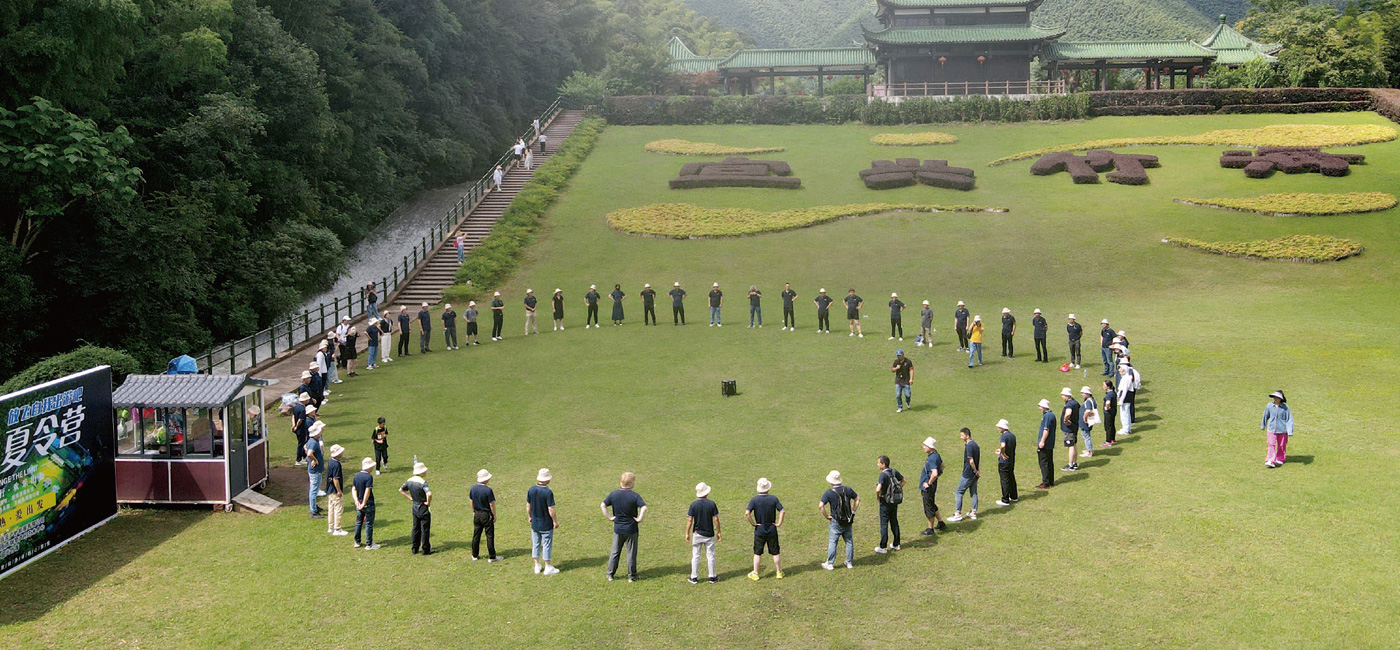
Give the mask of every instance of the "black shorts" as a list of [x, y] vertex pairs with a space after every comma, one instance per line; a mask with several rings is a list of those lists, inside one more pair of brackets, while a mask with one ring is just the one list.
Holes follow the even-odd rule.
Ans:
[[478, 323], [475, 321], [469, 321], [466, 325], [466, 335], [473, 336], [478, 334]]
[[1063, 447], [1074, 447], [1078, 439], [1078, 432], [1062, 432], [1063, 436]]
[[755, 534], [753, 548], [754, 555], [762, 555], [766, 546], [768, 553], [772, 555], [780, 555], [779, 534], [775, 531], [766, 535]]
[[936, 486], [936, 482], [926, 490], [922, 492], [922, 496], [925, 518], [933, 518], [938, 512], [938, 508], [935, 502]]
[[860, 316], [858, 311], [848, 310], [847, 315], [847, 320], [859, 320]]

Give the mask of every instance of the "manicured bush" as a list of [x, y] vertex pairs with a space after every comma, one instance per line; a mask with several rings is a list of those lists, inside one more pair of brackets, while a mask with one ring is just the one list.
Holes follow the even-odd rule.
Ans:
[[699, 156], [726, 156], [768, 153], [785, 151], [784, 147], [737, 147], [704, 142], [692, 142], [680, 139], [663, 139], [647, 143], [644, 148], [647, 152], [678, 155]]
[[971, 177], [955, 173], [920, 171], [914, 175], [920, 183], [940, 188], [967, 191], [974, 189], [976, 181]]
[[911, 186], [916, 184], [915, 174], [905, 171], [862, 170], [862, 172], [877, 172], [861, 176], [868, 189], [880, 190]]
[[804, 96], [622, 96], [604, 98], [596, 110], [611, 123], [624, 125], [715, 124], [839, 124], [858, 121], [873, 125], [923, 124], [929, 123], [1082, 119], [1088, 117], [1089, 100], [1085, 94], [1071, 95], [1048, 95], [1030, 100], [1021, 100], [975, 96], [948, 100], [942, 99], [910, 98], [898, 104], [869, 100], [863, 95], [818, 97]]
[[607, 215], [608, 224], [619, 231], [635, 234], [673, 238], [700, 238], [741, 236], [800, 228], [845, 218], [900, 211], [929, 213], [942, 212], [1006, 212], [1004, 208], [963, 205], [944, 205], [872, 203], [868, 204], [822, 206], [766, 212], [744, 208], [705, 208], [689, 204], [659, 204], [619, 210]]
[[798, 178], [787, 177], [735, 174], [715, 174], [678, 177], [668, 180], [670, 189], [691, 189], [725, 187], [743, 187], [777, 189], [799, 189], [802, 181]]
[[[1368, 105], [1374, 101], [1372, 93], [1365, 89], [1351, 88], [1272, 88], [1242, 89], [1204, 89], [1146, 90], [1091, 92], [1088, 99], [1092, 115], [1136, 115], [1161, 114], [1150, 109], [1164, 107], [1208, 107], [1214, 113], [1228, 106], [1265, 106], [1324, 105], [1359, 102]], [[1133, 109], [1142, 109], [1142, 112], [1129, 112]]]
[[1241, 198], [1178, 198], [1173, 201], [1185, 204], [1221, 208], [1277, 216], [1314, 216], [1372, 212], [1390, 209], [1397, 205], [1397, 197], [1383, 192], [1354, 192], [1350, 193], [1280, 193]]
[[1272, 260], [1315, 262], [1336, 261], [1359, 254], [1364, 250], [1363, 246], [1351, 240], [1319, 235], [1295, 235], [1280, 238], [1239, 242], [1208, 242], [1191, 239], [1168, 237], [1163, 242], [1227, 256]]
[[1321, 151], [1314, 147], [1259, 147], [1253, 155], [1246, 151], [1227, 151], [1219, 160], [1220, 167], [1234, 169], [1243, 168], [1248, 178], [1267, 178], [1276, 169], [1288, 174], [1311, 173], [1320, 173], [1326, 176], [1336, 177], [1348, 175], [1351, 164], [1364, 162], [1364, 155], [1356, 154], [1337, 155]]
[[872, 137], [870, 143], [883, 146], [918, 146], [954, 143], [958, 141], [957, 137], [950, 134], [938, 132], [920, 132], [916, 133], [882, 133]]
[[1308, 113], [1343, 112], [1365, 111], [1371, 108], [1371, 101], [1327, 101], [1323, 102], [1304, 102], [1288, 104], [1256, 104], [1226, 105], [1214, 112], [1222, 114], [1245, 114], [1268, 113], [1293, 114]]
[[916, 182], [936, 187], [966, 191], [974, 189], [975, 183], [973, 170], [967, 168], [949, 167], [946, 160], [928, 160], [921, 162], [916, 158], [900, 158], [893, 161], [885, 160], [872, 161], [871, 168], [859, 171], [859, 175], [869, 189], [880, 190], [912, 185]]
[[140, 363], [130, 354], [121, 350], [90, 345], [84, 345], [71, 351], [46, 358], [21, 371], [0, 386], [0, 394], [6, 394], [57, 379], [101, 365], [111, 366], [113, 386], [119, 386], [128, 375], [141, 373]]
[[789, 165], [782, 161], [757, 161], [742, 157], [731, 157], [719, 162], [689, 163], [682, 166], [680, 174], [669, 182], [670, 189], [686, 189], [724, 187], [744, 187], [790, 189], [800, 189], [801, 179], [789, 177], [792, 172]]
[[1174, 145], [1209, 145], [1240, 146], [1327, 147], [1357, 145], [1395, 140], [1400, 133], [1395, 128], [1382, 125], [1349, 125], [1281, 124], [1249, 129], [1229, 129], [1209, 131], [1201, 134], [1184, 136], [1155, 136], [1103, 139], [1060, 145], [1021, 152], [991, 161], [987, 166], [995, 166], [1009, 162], [1041, 156], [1051, 153], [1117, 148], [1129, 146]]
[[1110, 182], [1128, 185], [1144, 185], [1149, 182], [1145, 169], [1159, 167], [1160, 164], [1156, 156], [1138, 154], [1120, 154], [1105, 150], [1092, 150], [1082, 157], [1067, 152], [1051, 153], [1043, 156], [1032, 165], [1031, 172], [1036, 175], [1048, 175], [1067, 170], [1075, 184], [1094, 184], [1099, 182], [1099, 173], [1108, 172], [1106, 179]]
[[1258, 179], [1267, 178], [1271, 176], [1276, 167], [1274, 163], [1270, 161], [1259, 159], [1253, 159], [1243, 167], [1245, 177]]

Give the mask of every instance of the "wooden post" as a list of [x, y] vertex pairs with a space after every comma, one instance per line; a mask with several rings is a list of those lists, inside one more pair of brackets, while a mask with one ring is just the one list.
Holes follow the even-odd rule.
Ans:
[[1176, 69], [1174, 67], [1169, 70], [1169, 85], [1170, 89], [1175, 90]]
[[769, 94], [773, 96], [776, 92], [775, 85], [775, 81], [776, 77], [774, 73], [775, 69], [771, 68], [770, 69], [768, 77], [769, 83]]
[[1186, 78], [1186, 89], [1193, 89], [1193, 79], [1194, 73], [1192, 69], [1188, 68]]
[[817, 70], [817, 95], [819, 98], [824, 96], [824, 79], [822, 67], [818, 65]]

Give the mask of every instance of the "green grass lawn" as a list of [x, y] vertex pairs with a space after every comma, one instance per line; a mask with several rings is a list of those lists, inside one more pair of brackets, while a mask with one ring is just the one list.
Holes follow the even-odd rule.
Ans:
[[[1222, 147], [1134, 147], [1162, 158], [1148, 186], [1073, 185], [1067, 175], [1032, 177], [1027, 160], [988, 169], [985, 162], [1017, 151], [1078, 140], [1292, 123], [1387, 123], [1369, 114], [1111, 118], [1069, 123], [930, 127], [958, 135], [958, 144], [913, 148], [870, 146], [869, 136], [892, 128], [793, 126], [610, 128], [550, 217], [522, 270], [507, 286], [506, 342], [404, 359], [345, 383], [326, 410], [327, 442], [348, 446], [347, 467], [368, 454], [373, 418], [388, 417], [395, 470], [378, 479], [380, 552], [355, 551], [305, 516], [303, 474], [290, 468], [270, 490], [289, 504], [272, 516], [136, 510], [0, 584], [0, 629], [14, 647], [884, 648], [891, 647], [1393, 647], [1400, 636], [1397, 465], [1400, 446], [1394, 431], [1400, 266], [1395, 210], [1350, 216], [1277, 218], [1174, 204], [1174, 197], [1228, 197], [1280, 192], [1395, 191], [1400, 184], [1400, 141], [1357, 147], [1369, 160], [1343, 179], [1301, 174], [1254, 181], [1215, 164]], [[1105, 317], [1128, 332], [1146, 383], [1136, 434], [1045, 493], [1034, 490], [1036, 401], [1097, 380], [1096, 323]], [[887, 214], [747, 238], [683, 241], [628, 236], [608, 229], [603, 215], [617, 208], [675, 201], [768, 209], [882, 201], [1008, 206], [1005, 214]], [[645, 142], [668, 137], [733, 145], [778, 145], [803, 183], [802, 190], [666, 189], [685, 159], [642, 152]], [[931, 434], [955, 466], [961, 426], [970, 426], [983, 446], [982, 518], [926, 539], [912, 483], [924, 458], [918, 443]], [[1167, 235], [1209, 240], [1260, 239], [1298, 233], [1336, 235], [1364, 243], [1363, 255], [1334, 264], [1263, 262], [1214, 256], [1160, 243]], [[612, 530], [597, 505], [627, 469], [652, 508], [642, 527], [641, 582], [607, 582], [602, 574]], [[932, 350], [904, 342], [916, 364], [913, 412], [894, 413], [885, 301], [894, 290], [911, 306], [905, 323], [916, 331], [918, 302], [932, 300], [939, 330]], [[752, 538], [741, 513], [760, 475], [771, 479], [789, 514], [781, 535], [788, 578], [747, 581]], [[867, 191], [855, 174], [872, 160], [898, 156], [937, 158], [977, 169], [978, 189], [965, 193], [922, 187]], [[830, 469], [840, 469], [866, 500], [857, 517], [855, 571], [822, 572], [827, 525], [814, 510]], [[699, 480], [712, 484], [725, 528], [718, 585], [689, 585], [684, 511]], [[547, 579], [531, 575], [523, 496], [540, 466], [552, 468], [562, 524], [554, 548], [563, 573]], [[876, 556], [875, 457], [884, 452], [911, 480], [902, 552]], [[470, 562], [468, 489], [478, 468], [490, 468], [504, 514], [497, 530], [504, 563]], [[415, 453], [433, 469], [435, 557], [408, 554], [408, 505], [395, 493]], [[1299, 426], [1286, 467], [1265, 471], [1259, 420], [1266, 392], [1286, 389]], [[831, 336], [817, 336], [811, 299], [822, 285], [836, 295], [853, 286], [867, 299], [866, 338], [848, 339], [838, 312]], [[545, 298], [557, 285], [568, 293], [568, 331], [522, 340], [520, 298], [527, 286]], [[991, 452], [999, 417], [1021, 436], [1020, 505], [1001, 510]], [[959, 298], [990, 322], [987, 365], [970, 372], [951, 341], [950, 314]], [[675, 328], [662, 301], [663, 326], [643, 329], [637, 293], [646, 281], [663, 291], [677, 279], [689, 289], [689, 327]], [[584, 330], [582, 296], [590, 283], [629, 292], [625, 327]], [[1062, 317], [1073, 310], [1086, 325], [1085, 372], [1057, 373], [1067, 354]], [[994, 323], [1003, 305], [1014, 310], [1022, 326], [1015, 360], [1000, 359]], [[1053, 365], [1035, 364], [1028, 326], [1036, 306], [1050, 316]], [[781, 332], [779, 291], [786, 280], [800, 293], [799, 331]], [[707, 328], [703, 294], [714, 280], [726, 289], [725, 328]], [[766, 292], [764, 330], [748, 331], [743, 293], [753, 283]], [[280, 420], [273, 435], [279, 462], [288, 463], [293, 440]], [[742, 395], [721, 399], [717, 383], [736, 378]], [[940, 504], [951, 513], [954, 478], [940, 486]]]

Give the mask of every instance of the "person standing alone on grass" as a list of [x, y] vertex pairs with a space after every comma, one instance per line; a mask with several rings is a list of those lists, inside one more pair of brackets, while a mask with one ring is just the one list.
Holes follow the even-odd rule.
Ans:
[[1002, 498], [995, 503], [1000, 506], [1008, 506], [1018, 501], [1019, 499], [1014, 473], [1016, 448], [1016, 437], [1009, 429], [1008, 420], [1002, 419], [997, 422], [996, 427], [1000, 435], [999, 445], [997, 450], [998, 460], [998, 469]]
[[389, 462], [388, 449], [388, 434], [385, 417], [379, 417], [376, 428], [372, 431], [372, 444], [374, 452], [374, 471], [375, 475], [379, 475], [382, 470], [387, 468]]
[[1047, 489], [1054, 485], [1053, 452], [1053, 443], [1056, 426], [1055, 415], [1051, 412], [1052, 408], [1048, 399], [1041, 399], [1038, 405], [1042, 415], [1037, 438], [1037, 451], [1038, 463], [1042, 477], [1042, 482], [1036, 487], [1040, 489]]
[[492, 475], [485, 468], [477, 472], [477, 482], [468, 492], [473, 511], [472, 560], [479, 560], [480, 542], [484, 532], [487, 542], [488, 562], [495, 562], [503, 559], [496, 555], [494, 540], [496, 516], [496, 502], [494, 491], [488, 486]]
[[721, 528], [718, 509], [715, 503], [707, 497], [712, 488], [702, 481], [695, 486], [696, 500], [691, 503], [688, 510], [685, 538], [692, 547], [691, 572], [688, 581], [692, 584], [698, 584], [698, 567], [702, 549], [706, 555], [708, 566], [708, 581], [713, 584], [718, 582], [715, 566], [715, 544], [720, 540]]
[[1003, 308], [1001, 317], [1002, 323], [1001, 337], [1002, 343], [1002, 357], [1014, 358], [1014, 335], [1016, 327], [1016, 321], [1009, 308]]
[[828, 549], [826, 561], [820, 565], [826, 570], [833, 570], [839, 541], [844, 539], [846, 548], [846, 569], [852, 569], [854, 556], [853, 533], [853, 523], [859, 503], [858, 495], [854, 490], [843, 485], [840, 471], [833, 470], [826, 476], [826, 481], [831, 487], [825, 491], [818, 505], [818, 510], [829, 522]]
[[535, 574], [552, 575], [559, 573], [559, 569], [552, 565], [552, 549], [554, 532], [559, 526], [553, 491], [548, 487], [553, 477], [547, 468], [541, 468], [537, 474], [537, 484], [529, 489], [526, 496], [526, 509], [531, 528], [532, 550]]
[[673, 289], [668, 292], [673, 302], [673, 326], [685, 325], [685, 314], [683, 301], [687, 293], [681, 287], [678, 281], [673, 284]]
[[922, 498], [924, 513], [928, 521], [928, 528], [922, 531], [921, 535], [933, 535], [936, 530], [945, 530], [946, 526], [939, 514], [935, 499], [938, 479], [943, 473], [943, 462], [940, 455], [935, 448], [936, 440], [928, 436], [923, 442], [923, 450], [926, 455], [926, 459], [920, 479], [920, 489]]
[[552, 296], [552, 314], [554, 327], [554, 331], [561, 331], [565, 328], [563, 322], [564, 316], [564, 300], [561, 287], [556, 289]]
[[921, 327], [920, 339], [917, 344], [920, 346], [926, 345], [931, 348], [932, 346], [932, 335], [934, 331], [932, 327], [933, 317], [933, 312], [930, 306], [930, 301], [924, 300], [922, 303], [922, 309], [920, 313]]
[[1033, 312], [1034, 315], [1032, 320], [1033, 330], [1033, 341], [1037, 356], [1036, 362], [1049, 362], [1048, 349], [1046, 342], [1048, 330], [1048, 324], [1040, 309], [1036, 308]]
[[984, 332], [984, 328], [979, 314], [973, 318], [972, 325], [968, 328], [966, 337], [967, 341], [969, 355], [968, 368], [973, 368], [974, 365], [973, 360], [975, 357], [977, 366], [983, 365], [982, 356], [982, 348]]
[[425, 353], [430, 352], [431, 324], [431, 316], [428, 303], [423, 301], [417, 314], [420, 330], [420, 353]]
[[848, 290], [848, 294], [843, 300], [847, 308], [847, 312], [846, 316], [848, 321], [849, 332], [848, 336], [858, 336], [863, 339], [863, 331], [861, 330], [860, 315], [860, 311], [863, 306], [863, 299], [856, 294], [855, 290], [852, 288]]
[[721, 312], [723, 292], [719, 289], [719, 282], [714, 282], [712, 288], [708, 295], [708, 302], [710, 310], [710, 326], [718, 326], [722, 327], [722, 321]]
[[478, 322], [479, 314], [475, 301], [469, 301], [467, 307], [463, 315], [466, 322], [466, 333], [465, 340], [468, 345], [479, 345], [479, 326]]
[[895, 378], [897, 413], [903, 412], [906, 404], [912, 407], [912, 382], [913, 364], [904, 354], [903, 348], [896, 351], [896, 357], [891, 368]]
[[311, 518], [322, 518], [326, 516], [320, 512], [317, 500], [320, 493], [325, 470], [325, 464], [321, 444], [321, 434], [324, 426], [313, 426], [309, 431], [309, 436], [305, 446], [309, 484], [309, 510]]
[[755, 285], [751, 285], [748, 294], [750, 305], [750, 323], [749, 328], [754, 328], [756, 318], [758, 328], [762, 328], [762, 322], [761, 301], [762, 295]]
[[[614, 524], [613, 539], [607, 567], [607, 580], [613, 581], [624, 547], [628, 554], [628, 582], [637, 580], [637, 547], [639, 539], [639, 525], [644, 518], [647, 510], [646, 504], [640, 495], [633, 491], [636, 478], [632, 472], [624, 472], [620, 478], [620, 488], [607, 495], [600, 505], [601, 512]], [[612, 515], [608, 513], [608, 507], [612, 507]]]
[[1069, 345], [1071, 367], [1077, 369], [1081, 367], [1082, 360], [1081, 347], [1083, 327], [1077, 323], [1075, 314], [1069, 314], [1068, 319], [1067, 330]]
[[905, 308], [905, 304], [899, 300], [897, 293], [892, 293], [889, 301], [891, 330], [890, 336], [888, 340], [895, 340], [897, 331], [898, 340], [903, 341], [902, 320], [902, 313]]
[[654, 326], [658, 325], [655, 310], [655, 301], [656, 293], [649, 283], [645, 283], [643, 289], [640, 293], [643, 301], [644, 317], [644, 326], [649, 324]]
[[589, 291], [585, 295], [585, 300], [587, 308], [586, 321], [585, 329], [591, 326], [599, 329], [598, 318], [598, 304], [601, 296], [597, 291], [596, 285], [590, 285]]
[[328, 533], [334, 536], [344, 536], [349, 534], [341, 528], [341, 517], [343, 510], [343, 471], [340, 459], [344, 451], [343, 447], [337, 444], [330, 447], [330, 459], [327, 463], [325, 476], [327, 489]]
[[901, 473], [891, 467], [889, 456], [882, 455], [877, 458], [877, 468], [879, 472], [877, 479], [876, 494], [879, 505], [880, 541], [874, 552], [882, 554], [890, 550], [901, 551], [901, 538], [898, 517], [898, 506], [902, 503], [905, 480]]
[[1080, 404], [1074, 400], [1071, 389], [1064, 387], [1061, 394], [1063, 405], [1060, 417], [1060, 429], [1063, 436], [1063, 441], [1067, 456], [1067, 466], [1061, 467], [1062, 471], [1074, 471], [1078, 470], [1076, 447], [1078, 442], [1078, 432], [1080, 416]]
[[356, 510], [356, 518], [353, 548], [361, 548], [362, 534], [366, 550], [375, 550], [381, 547], [373, 542], [373, 528], [375, 517], [375, 502], [373, 492], [374, 477], [368, 472], [375, 467], [375, 461], [370, 458], [364, 458], [361, 465], [362, 469], [352, 479], [352, 493]]
[[1079, 457], [1093, 457], [1092, 428], [1101, 420], [1101, 415], [1098, 410], [1090, 387], [1086, 385], [1081, 388], [1081, 411], [1078, 426], [1083, 445], [1083, 449], [1079, 452]]
[[370, 282], [366, 287], [366, 297], [368, 318], [372, 321], [379, 317], [379, 313], [377, 305], [379, 296], [374, 283]]
[[1267, 445], [1265, 466], [1271, 469], [1283, 465], [1286, 461], [1286, 450], [1288, 439], [1293, 433], [1293, 421], [1291, 409], [1287, 406], [1284, 391], [1278, 390], [1268, 395], [1272, 402], [1265, 406], [1261, 427], [1266, 433], [1266, 441]]
[[963, 301], [958, 301], [954, 316], [954, 325], [958, 338], [959, 344], [958, 351], [968, 351], [968, 338], [967, 327], [970, 314]]
[[533, 333], [538, 334], [536, 315], [538, 302], [531, 289], [527, 289], [523, 303], [525, 307], [525, 322], [524, 335], [527, 336]]
[[505, 305], [500, 292], [493, 292], [493, 298], [489, 306], [491, 310], [493, 321], [491, 340], [496, 341], [503, 340], [503, 331], [504, 311]]
[[1101, 324], [1101, 357], [1103, 365], [1103, 369], [1102, 376], [1110, 376], [1113, 370], [1112, 363], [1115, 356], [1112, 347], [1118, 334], [1111, 327], [1108, 319], [1102, 319]]
[[624, 312], [622, 302], [626, 295], [621, 289], [619, 284], [615, 284], [615, 289], [608, 295], [613, 302], [611, 318], [614, 326], [621, 326], [624, 320]]
[[432, 492], [425, 479], [427, 468], [422, 462], [414, 464], [413, 474], [400, 489], [400, 493], [411, 502], [412, 527], [411, 532], [411, 552], [417, 555], [421, 551], [423, 555], [432, 555], [430, 539], [431, 519], [430, 509], [432, 497]]
[[823, 287], [813, 302], [817, 307], [818, 333], [830, 334], [830, 329], [829, 306], [834, 303], [834, 299], [827, 295]]
[[785, 283], [784, 287], [784, 291], [780, 294], [783, 302], [783, 331], [796, 331], [795, 320], [794, 301], [797, 296], [796, 292], [792, 290], [790, 283]]
[[955, 514], [947, 520], [954, 523], [963, 519], [962, 510], [963, 496], [965, 492], [971, 493], [970, 508], [967, 518], [977, 520], [978, 500], [978, 482], [980, 478], [980, 446], [973, 440], [970, 428], [964, 427], [960, 429], [960, 436], [965, 444], [963, 470], [955, 496]]
[[457, 315], [450, 303], [445, 305], [444, 310], [441, 315], [444, 331], [444, 343], [447, 350], [454, 350], [458, 349], [458, 341], [456, 323]]
[[408, 313], [406, 306], [400, 306], [400, 310], [397, 318], [399, 327], [399, 336], [397, 353], [403, 357], [410, 356], [411, 318]]
[[756, 581], [760, 579], [759, 568], [761, 556], [765, 548], [772, 557], [777, 579], [783, 578], [778, 530], [784, 520], [784, 508], [778, 498], [769, 494], [772, 484], [767, 478], [760, 478], [757, 483], [757, 495], [751, 499], [746, 509], [746, 520], [754, 527], [753, 562], [753, 571], [748, 575], [749, 579]]

